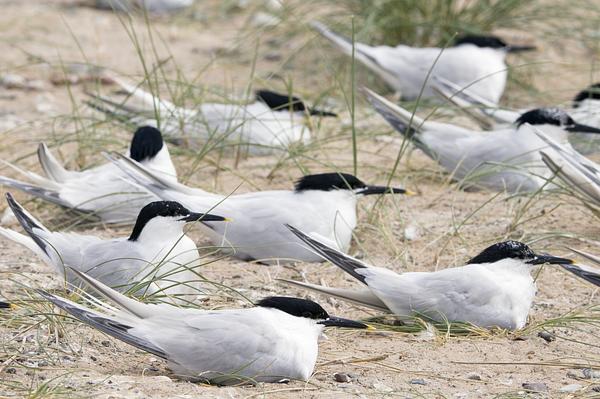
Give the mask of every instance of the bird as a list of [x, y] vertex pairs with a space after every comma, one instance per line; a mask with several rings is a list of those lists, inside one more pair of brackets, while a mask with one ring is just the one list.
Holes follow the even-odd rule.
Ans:
[[169, 367], [180, 378], [222, 385], [262, 382], [277, 382], [287, 379], [308, 381], [314, 369], [318, 353], [318, 340], [325, 327], [343, 327], [357, 329], [374, 329], [368, 325], [355, 321], [331, 316], [318, 304], [309, 300], [290, 297], [267, 297], [257, 302], [255, 307], [242, 309], [210, 310], [177, 307], [166, 304], [144, 304], [123, 295], [81, 272], [72, 271], [103, 297], [117, 306], [111, 306], [99, 300], [93, 301], [99, 306], [99, 310], [94, 310], [38, 289], [41, 296], [74, 317], [98, 330], [124, 342], [168, 361]]
[[[44, 142], [39, 144], [37, 154], [40, 165], [46, 176], [45, 177], [33, 172], [24, 170], [14, 165], [4, 163], [33, 182], [28, 183], [0, 175], [0, 185], [14, 188], [57, 205], [99, 218], [106, 223], [132, 223], [142, 207], [156, 198], [146, 191], [134, 190], [131, 185], [124, 180], [125, 175], [112, 162], [79, 171], [66, 170], [52, 154]], [[167, 147], [159, 130], [150, 126], [142, 126], [135, 130], [127, 155], [146, 166], [166, 180], [177, 181], [177, 175]]]
[[101, 9], [106, 9], [124, 12], [131, 12], [137, 10], [144, 10], [150, 13], [157, 14], [162, 14], [175, 12], [183, 10], [193, 5], [195, 0], [95, 0], [95, 7]]
[[[534, 50], [534, 46], [523, 46], [509, 45], [498, 37], [491, 35], [463, 35], [456, 38], [451, 46], [446, 48], [430, 47], [419, 48], [400, 44], [396, 47], [384, 46], [371, 46], [361, 43], [354, 43], [354, 55], [357, 60], [375, 73], [393, 89], [400, 94], [403, 100], [415, 100], [419, 98], [437, 98], [428, 76], [441, 76], [463, 87], [468, 86], [471, 91], [493, 103], [498, 103], [505, 89], [508, 68], [505, 62], [506, 54]], [[353, 48], [352, 41], [332, 31], [320, 22], [314, 21], [310, 25], [339, 50], [348, 56], [352, 56]]]
[[315, 254], [298, 245], [298, 240], [284, 227], [284, 223], [295, 223], [316, 237], [343, 251], [349, 248], [353, 230], [357, 224], [356, 204], [358, 198], [368, 195], [393, 193], [413, 195], [413, 193], [402, 188], [368, 185], [353, 175], [335, 172], [306, 175], [296, 182], [294, 190], [283, 190], [263, 191], [226, 195], [211, 193], [203, 190], [164, 180], [140, 164], [116, 153], [112, 155], [112, 160], [124, 170], [135, 183], [150, 191], [162, 199], [176, 201], [193, 209], [215, 212], [225, 214], [233, 220], [225, 226], [208, 222], [201, 223], [201, 228], [206, 235], [211, 238], [213, 244], [227, 248], [232, 248], [234, 256], [246, 261], [255, 261], [267, 264], [321, 260]]
[[512, 330], [524, 328], [537, 288], [529, 270], [534, 266], [543, 264], [572, 265], [573, 260], [546, 255], [537, 254], [525, 244], [517, 241], [505, 241], [491, 245], [467, 262], [465, 266], [450, 268], [433, 272], [410, 272], [399, 274], [385, 268], [372, 266], [345, 254], [310, 237], [298, 229], [288, 225], [289, 229], [312, 250], [362, 283], [366, 288], [359, 290], [332, 288], [290, 280], [282, 280], [288, 283], [373, 308], [389, 312], [408, 321], [413, 315], [424, 316], [438, 322], [452, 321], [469, 323], [482, 328], [497, 327]]
[[137, 101], [139, 106], [128, 104], [106, 96], [92, 95], [93, 99], [87, 104], [104, 113], [125, 121], [140, 124], [157, 124], [157, 114], [160, 121], [160, 127], [164, 134], [179, 143], [186, 144], [194, 148], [215, 147], [224, 144], [243, 144], [250, 155], [264, 155], [280, 151], [296, 143], [309, 143], [311, 132], [304, 122], [306, 115], [325, 116], [336, 116], [336, 114], [308, 107], [297, 97], [264, 90], [256, 92], [256, 101], [246, 104], [224, 103], [204, 103], [193, 109], [179, 107], [146, 91], [117, 75], [110, 78], [117, 83], [128, 96]]
[[485, 189], [515, 193], [524, 192], [534, 192], [538, 190], [554, 188], [548, 181], [552, 173], [542, 161], [539, 150], [551, 151], [545, 142], [535, 135], [534, 128], [538, 129], [551, 136], [565, 146], [571, 147], [568, 141], [569, 132], [574, 131], [585, 133], [600, 133], [600, 129], [577, 123], [563, 110], [556, 108], [540, 108], [525, 112], [510, 126], [503, 129], [486, 131], [476, 131], [447, 123], [441, 123], [425, 120], [397, 105], [368, 89], [362, 90], [373, 107], [392, 127], [408, 139], [428, 156], [439, 163], [456, 180], [466, 189]]
[[184, 233], [184, 224], [199, 221], [224, 222], [226, 218], [210, 214], [196, 213], [192, 212], [178, 203], [169, 201], [155, 201], [143, 207], [139, 214], [130, 236], [110, 239], [103, 239], [97, 236], [48, 230], [16, 201], [9, 192], [6, 196], [8, 204], [27, 235], [22, 234], [8, 228], [0, 227], [0, 235], [29, 249], [65, 279], [69, 284], [77, 286], [79, 282], [67, 266], [82, 271], [112, 287], [122, 292], [130, 291], [139, 296], [152, 297], [173, 302], [185, 302], [208, 291], [208, 287], [204, 287], [196, 269], [200, 266], [200, 256], [195, 242]]

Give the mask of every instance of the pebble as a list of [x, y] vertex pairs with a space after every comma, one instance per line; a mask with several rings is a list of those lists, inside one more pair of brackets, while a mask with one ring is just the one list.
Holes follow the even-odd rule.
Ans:
[[555, 341], [556, 339], [555, 335], [546, 331], [540, 331], [537, 336], [543, 339], [547, 342], [549, 343]]
[[411, 384], [416, 385], [425, 385], [429, 384], [423, 379], [420, 378], [416, 379], [412, 379], [408, 382]]
[[470, 380], [472, 380], [481, 381], [482, 379], [481, 375], [475, 372], [470, 372], [472, 373], [467, 374], [466, 378]]
[[17, 374], [17, 372], [16, 368], [12, 367], [10, 367], [5, 370], [5, 372], [8, 374]]
[[413, 241], [419, 238], [420, 234], [419, 228], [414, 225], [410, 225], [404, 229], [404, 239], [408, 241]]
[[172, 382], [172, 379], [170, 377], [166, 376], [156, 376], [151, 378], [153, 379], [151, 380], [158, 382]]
[[581, 370], [584, 378], [587, 379], [593, 379], [600, 378], [600, 372], [596, 370], [594, 370], [590, 368], [585, 368]]
[[109, 347], [110, 346], [110, 342], [107, 340], [103, 340], [102, 342], [101, 340], [101, 345], [105, 347]]
[[533, 382], [529, 383], [523, 383], [522, 386], [526, 391], [537, 392], [547, 392], [548, 390], [548, 386], [544, 383], [536, 382]]
[[582, 385], [576, 384], [570, 384], [560, 388], [561, 393], [562, 392], [566, 392], [570, 393], [575, 392], [581, 389], [582, 387]]
[[384, 384], [379, 382], [376, 382], [372, 384], [372, 387], [376, 390], [382, 392], [390, 392], [394, 390], [388, 386]]
[[349, 375], [344, 373], [335, 373], [334, 376], [334, 378], [336, 382], [345, 383], [351, 382], [351, 379]]

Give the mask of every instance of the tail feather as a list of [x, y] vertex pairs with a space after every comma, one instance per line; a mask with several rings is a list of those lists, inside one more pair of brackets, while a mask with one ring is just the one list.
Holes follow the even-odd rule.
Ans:
[[55, 296], [42, 290], [36, 290], [40, 295], [47, 300], [79, 320], [113, 337], [133, 346], [155, 355], [164, 359], [168, 358], [167, 354], [160, 348], [152, 343], [139, 337], [133, 336], [128, 331], [134, 327], [126, 324], [125, 324], [108, 315], [103, 315], [88, 308], [77, 304], [66, 299]]
[[[42, 250], [46, 257], [50, 256], [48, 249], [49, 244], [37, 235], [33, 230], [37, 229], [48, 232], [48, 229], [46, 228], [23, 208], [12, 196], [10, 193], [6, 193], [7, 202], [17, 219], [23, 228], [35, 243]], [[27, 247], [33, 249], [22, 240], [17, 240], [17, 242], [21, 243]], [[38, 251], [33, 250], [37, 253]]]
[[70, 208], [74, 208], [71, 204], [61, 199], [58, 192], [54, 190], [30, 184], [6, 177], [0, 175], [0, 185], [11, 187], [47, 201], [64, 207]]
[[317, 254], [337, 266], [361, 282], [366, 285], [365, 277], [359, 273], [355, 270], [369, 267], [361, 261], [323, 244], [307, 235], [289, 224], [286, 224], [286, 227], [301, 240], [305, 243]]
[[63, 183], [69, 179], [70, 172], [65, 169], [62, 165], [53, 155], [49, 150], [46, 144], [41, 142], [38, 147], [37, 153], [39, 161], [46, 175], [53, 180], [57, 182]]
[[159, 309], [158, 305], [148, 305], [141, 303], [122, 294], [82, 272], [70, 267], [70, 271], [87, 284], [95, 291], [99, 293], [103, 297], [115, 303], [124, 311], [139, 318], [146, 318], [156, 314], [156, 310]]
[[358, 290], [354, 290], [338, 288], [326, 287], [319, 285], [284, 279], [278, 279], [280, 281], [323, 294], [335, 297], [352, 302], [356, 304], [370, 307], [379, 310], [390, 312], [389, 308], [377, 297], [368, 289]]

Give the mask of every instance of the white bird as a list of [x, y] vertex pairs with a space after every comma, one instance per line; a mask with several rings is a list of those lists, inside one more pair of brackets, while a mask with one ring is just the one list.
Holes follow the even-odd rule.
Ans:
[[269, 297], [259, 301], [254, 308], [206, 311], [190, 308], [179, 308], [164, 304], [156, 305], [144, 304], [124, 296], [82, 273], [73, 271], [83, 280], [104, 297], [114, 303], [116, 307], [95, 300], [102, 311], [96, 311], [40, 290], [41, 295], [76, 318], [113, 337], [168, 361], [170, 369], [181, 378], [211, 382], [217, 384], [236, 384], [254, 382], [276, 382], [286, 379], [308, 380], [314, 369], [318, 353], [318, 339], [322, 334], [324, 327], [331, 326], [361, 329], [370, 329], [368, 325], [354, 321], [331, 316], [317, 303], [303, 299], [284, 297]]
[[131, 12], [137, 10], [145, 10], [151, 13], [158, 13], [156, 14], [175, 12], [180, 11], [193, 5], [194, 0], [95, 0], [95, 7], [102, 9], [109, 9], [124, 12]]
[[[511, 46], [495, 36], [486, 36], [467, 35], [456, 38], [451, 47], [445, 48], [430, 47], [422, 48], [399, 45], [395, 47], [385, 46], [372, 46], [354, 42], [355, 58], [380, 77], [406, 100], [416, 100], [422, 91], [421, 98], [432, 98], [436, 95], [427, 76], [440, 76], [463, 87], [467, 86], [476, 94], [494, 103], [498, 103], [504, 91], [507, 77], [507, 67], [505, 60], [507, 53], [531, 50], [536, 48], [529, 46]], [[332, 31], [321, 23], [311, 22], [312, 27], [346, 55], [352, 56], [352, 41]]]
[[162, 199], [176, 201], [195, 210], [216, 212], [228, 215], [233, 220], [225, 226], [214, 223], [202, 222], [203, 230], [215, 245], [232, 248], [236, 257], [249, 261], [253, 260], [268, 263], [321, 260], [318, 256], [298, 245], [298, 240], [284, 227], [285, 223], [295, 223], [314, 236], [343, 251], [349, 248], [353, 230], [357, 223], [356, 205], [358, 198], [367, 195], [392, 193], [403, 194], [412, 194], [401, 188], [368, 185], [352, 175], [343, 173], [325, 173], [305, 176], [298, 180], [294, 190], [284, 190], [262, 191], [239, 194], [225, 195], [210, 193], [203, 190], [164, 180], [136, 162], [116, 154], [115, 162], [123, 168], [136, 183], [147, 189]]
[[527, 245], [516, 241], [507, 241], [492, 245], [470, 260], [466, 266], [451, 268], [433, 272], [410, 272], [399, 274], [385, 268], [371, 266], [338, 251], [308, 236], [292, 226], [288, 226], [308, 247], [364, 284], [367, 288], [360, 290], [332, 288], [288, 280], [286, 282], [325, 294], [377, 309], [387, 311], [408, 320], [414, 315], [424, 316], [437, 321], [449, 321], [466, 322], [484, 328], [498, 327], [512, 330], [524, 327], [536, 292], [535, 283], [530, 273], [532, 266], [543, 264], [571, 265], [573, 260], [534, 253]]
[[600, 133], [600, 129], [576, 123], [568, 114], [558, 108], [544, 108], [532, 110], [522, 114], [514, 124], [504, 129], [480, 132], [446, 123], [428, 121], [421, 118], [367, 89], [363, 89], [368, 100], [377, 112], [381, 114], [392, 127], [409, 139], [414, 145], [439, 164], [466, 188], [484, 188], [500, 191], [506, 190], [510, 192], [530, 192], [553, 187], [548, 181], [552, 174], [542, 161], [539, 150], [552, 151], [545, 142], [534, 133], [534, 128], [539, 129], [565, 146], [569, 147], [568, 134], [572, 131], [591, 133]]
[[[40, 165], [47, 177], [27, 171], [5, 162], [10, 167], [28, 178], [33, 183], [28, 183], [0, 175], [0, 185], [14, 188], [63, 207], [99, 217], [106, 223], [129, 223], [134, 221], [141, 208], [156, 198], [146, 191], [135, 190], [125, 179], [125, 174], [117, 167], [111, 163], [105, 164], [80, 171], [66, 170], [50, 152], [44, 143], [40, 143], [37, 153]], [[168, 181], [177, 181], [177, 176], [168, 149], [162, 138], [161, 132], [149, 125], [136, 129], [127, 156], [141, 163]]]
[[193, 109], [187, 109], [155, 96], [130, 83], [119, 77], [111, 77], [127, 94], [138, 102], [139, 106], [130, 105], [104, 96], [94, 96], [95, 100], [88, 103], [93, 108], [121, 119], [138, 124], [157, 124], [156, 115], [159, 116], [161, 129], [166, 136], [197, 148], [218, 146], [222, 144], [243, 144], [251, 154], [266, 154], [284, 149], [297, 142], [308, 143], [310, 139], [310, 131], [304, 123], [306, 115], [335, 116], [335, 114], [310, 108], [296, 97], [265, 91], [257, 92], [257, 100], [249, 104], [219, 103], [204, 103]]
[[124, 292], [130, 291], [140, 296], [152, 296], [173, 301], [189, 301], [206, 290], [196, 269], [200, 266], [201, 259], [197, 248], [193, 240], [185, 235], [183, 229], [186, 223], [198, 221], [227, 221], [222, 217], [209, 214], [193, 213], [178, 203], [165, 201], [152, 202], [141, 210], [131, 234], [128, 238], [102, 239], [96, 236], [65, 232], [54, 232], [47, 229], [31, 215], [7, 193], [7, 200], [9, 205], [28, 236], [0, 226], [0, 234], [32, 251], [64, 278], [69, 284], [78, 285], [77, 279], [66, 266], [82, 271], [112, 287]]

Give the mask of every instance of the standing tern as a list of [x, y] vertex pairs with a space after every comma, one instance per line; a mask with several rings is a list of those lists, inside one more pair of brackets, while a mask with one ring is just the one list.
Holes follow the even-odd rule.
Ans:
[[[355, 55], [356, 59], [374, 72], [406, 100], [416, 100], [422, 91], [422, 98], [434, 98], [435, 94], [427, 75], [440, 76], [462, 86], [469, 86], [470, 90], [497, 105], [504, 91], [507, 77], [507, 67], [505, 60], [507, 53], [534, 50], [533, 46], [512, 46], [495, 36], [486, 36], [467, 35], [456, 38], [452, 47], [444, 48], [431, 47], [421, 48], [399, 45], [395, 47], [383, 46], [371, 46], [360, 43], [354, 43]], [[353, 46], [350, 40], [334, 32], [319, 22], [311, 22], [312, 27], [346, 55], [351, 56]]]
[[[80, 171], [66, 170], [51, 153], [45, 143], [40, 143], [37, 153], [40, 165], [46, 176], [23, 170], [11, 164], [7, 164], [34, 183], [27, 183], [0, 175], [0, 184], [17, 189], [63, 207], [95, 215], [107, 223], [133, 222], [142, 207], [146, 204], [155, 199], [149, 192], [134, 189], [124, 179], [126, 175], [117, 167], [110, 163]], [[177, 175], [167, 147], [162, 138], [161, 132], [153, 127], [145, 126], [137, 129], [133, 136], [127, 156], [141, 163], [168, 181], [176, 181]]]
[[9, 229], [0, 227], [0, 235], [26, 247], [37, 255], [71, 284], [78, 284], [76, 277], [66, 266], [82, 271], [112, 287], [124, 292], [130, 290], [139, 295], [154, 295], [176, 301], [189, 300], [203, 292], [204, 288], [195, 269], [200, 265], [200, 256], [193, 240], [185, 235], [183, 229], [186, 223], [198, 221], [210, 221], [219, 222], [227, 219], [209, 214], [193, 213], [178, 203], [165, 201], [152, 202], [141, 210], [131, 234], [128, 238], [102, 239], [96, 236], [65, 232], [53, 232], [48, 230], [7, 193], [7, 202], [28, 236]]
[[312, 290], [380, 310], [385, 310], [409, 320], [411, 315], [422, 315], [437, 321], [460, 321], [486, 328], [498, 327], [512, 330], [524, 327], [536, 292], [535, 283], [530, 273], [532, 266], [544, 264], [569, 265], [573, 264], [572, 260], [534, 253], [527, 245], [516, 241], [508, 241], [495, 244], [485, 249], [465, 266], [446, 269], [434, 272], [410, 272], [399, 274], [385, 268], [371, 266], [338, 251], [310, 237], [292, 226], [287, 227], [316, 253], [340, 268], [365, 285], [366, 289], [356, 291], [347, 289], [332, 288], [288, 280], [283, 281]]
[[281, 190], [253, 192], [229, 196], [207, 192], [203, 190], [164, 180], [138, 163], [116, 153], [114, 161], [124, 169], [136, 183], [147, 189], [162, 199], [177, 201], [190, 208], [202, 211], [211, 211], [226, 214], [233, 219], [226, 226], [208, 222], [202, 222], [203, 231], [212, 239], [213, 244], [233, 248], [235, 257], [245, 260], [266, 263], [305, 261], [319, 261], [320, 257], [298, 245], [298, 239], [284, 227], [285, 223], [294, 223], [321, 240], [342, 251], [347, 251], [357, 222], [356, 206], [358, 198], [368, 195], [393, 193], [400, 194], [413, 194], [405, 189], [368, 185], [352, 175], [344, 173], [324, 173], [305, 176], [298, 180], [294, 190]]
[[553, 174], [542, 161], [539, 150], [553, 151], [534, 132], [534, 128], [542, 131], [569, 148], [568, 135], [571, 131], [590, 133], [600, 133], [600, 129], [576, 123], [566, 112], [556, 108], [544, 108], [532, 110], [522, 114], [513, 125], [504, 129], [481, 132], [460, 127], [447, 123], [440, 123], [425, 120], [369, 90], [364, 88], [367, 99], [391, 126], [405, 136], [418, 148], [431, 158], [435, 160], [458, 181], [468, 188], [484, 188], [500, 191], [506, 190], [510, 192], [531, 192], [544, 188], [552, 188], [547, 179]]
[[309, 143], [310, 131], [304, 123], [306, 115], [336, 116], [332, 113], [310, 108], [297, 98], [264, 90], [257, 92], [256, 101], [242, 105], [237, 104], [205, 103], [194, 109], [187, 109], [155, 96], [130, 83], [119, 77], [111, 77], [129, 96], [141, 105], [137, 107], [105, 96], [96, 96], [88, 104], [100, 111], [130, 122], [156, 124], [156, 114], [159, 115], [161, 129], [165, 135], [196, 147], [203, 145], [217, 145], [222, 142], [246, 145], [250, 154], [261, 155], [284, 149], [297, 142]]
[[254, 308], [204, 311], [190, 308], [179, 308], [165, 304], [153, 305], [141, 303], [122, 295], [90, 277], [74, 270], [78, 276], [104, 297], [114, 303], [116, 308], [97, 300], [100, 310], [96, 311], [43, 291], [38, 291], [43, 297], [76, 318], [113, 337], [168, 361], [170, 369], [177, 375], [186, 379], [205, 381], [223, 385], [253, 382], [276, 382], [286, 379], [308, 380], [314, 369], [318, 352], [318, 339], [327, 326], [361, 329], [370, 329], [368, 325], [354, 321], [330, 316], [319, 304], [308, 300], [286, 297], [269, 297], [259, 301]]

